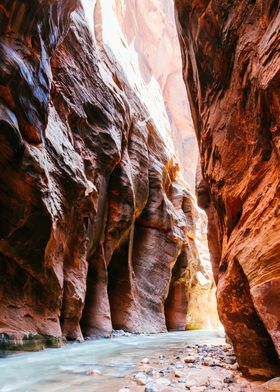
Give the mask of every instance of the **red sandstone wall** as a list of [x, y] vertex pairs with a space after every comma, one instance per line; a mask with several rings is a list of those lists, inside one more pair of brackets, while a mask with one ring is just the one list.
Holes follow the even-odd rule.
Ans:
[[[166, 317], [172, 320], [172, 328], [186, 328], [187, 280], [183, 281], [179, 298], [168, 288], [181, 278], [189, 261], [198, 259], [194, 237], [194, 200], [190, 192], [178, 178], [178, 166], [147, 109], [133, 91], [117, 63], [101, 54], [79, 1], [51, 1], [10, 1], [6, 0], [0, 7], [0, 146], [0, 324], [1, 344], [21, 345], [35, 338], [47, 345], [59, 344], [62, 336], [82, 340], [84, 336], [110, 335], [113, 327], [135, 332], [157, 332], [166, 330]], [[177, 267], [183, 265], [183, 273], [177, 273]]]
[[280, 68], [279, 45], [280, 41], [279, 28], [280, 18], [278, 1], [256, 1], [176, 0], [178, 29], [184, 65], [184, 75], [199, 144], [203, 179], [198, 183], [198, 194], [201, 206], [207, 210], [209, 222], [209, 243], [212, 254], [213, 268], [217, 283], [217, 294], [219, 314], [228, 335], [232, 341], [242, 370], [254, 375], [270, 375], [279, 373], [280, 337], [280, 224], [279, 203], [280, 199], [279, 130], [279, 82]]

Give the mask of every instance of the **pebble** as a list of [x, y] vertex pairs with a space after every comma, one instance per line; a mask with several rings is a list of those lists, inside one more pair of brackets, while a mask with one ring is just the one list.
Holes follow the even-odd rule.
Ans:
[[101, 375], [101, 372], [100, 371], [95, 369], [90, 369], [92, 370], [89, 370], [85, 373], [88, 375]]
[[145, 387], [145, 388], [144, 392], [159, 392], [159, 388], [157, 386], [155, 382], [149, 382]]
[[146, 374], [142, 373], [137, 373], [134, 377], [134, 379], [138, 385], [146, 385], [148, 383], [149, 379]]
[[202, 365], [205, 366], [213, 367], [216, 366], [222, 366], [219, 362], [215, 361], [211, 358], [204, 358], [202, 362]]
[[128, 332], [126, 332], [123, 330], [113, 330], [112, 333], [112, 337], [128, 336], [131, 336], [132, 334]]
[[[231, 349], [224, 350], [224, 347], [199, 345], [195, 345], [197, 346], [186, 349], [178, 356], [179, 350], [176, 353], [158, 354], [149, 358], [144, 358], [140, 361], [139, 372], [133, 376], [132, 385], [138, 384], [138, 389], [147, 392], [179, 392], [185, 390], [193, 392], [210, 392], [214, 391], [227, 392], [241, 392], [258, 391], [250, 388], [250, 383], [242, 388], [240, 377], [236, 376], [230, 371], [239, 369], [236, 359]], [[128, 387], [122, 389], [118, 392], [130, 392]], [[265, 392], [276, 392], [276, 390], [265, 388]], [[277, 380], [280, 385], [280, 376]], [[156, 367], [151, 367], [150, 362]], [[161, 370], [158, 366], [162, 366]], [[207, 366], [207, 368], [202, 367]]]
[[161, 375], [166, 375], [164, 374], [172, 373], [174, 371], [174, 367], [170, 366], [169, 367], [161, 369], [159, 372]]
[[156, 375], [157, 371], [155, 368], [151, 368], [147, 369], [145, 373], [150, 376], [152, 376]]
[[197, 360], [198, 359], [194, 356], [188, 356], [184, 358], [184, 362], [187, 363], [195, 363]]
[[185, 376], [184, 373], [180, 372], [181, 371], [176, 370], [174, 374], [176, 378], [183, 378]]
[[239, 366], [237, 362], [229, 367], [231, 368], [229, 369], [234, 370], [238, 370], [239, 368]]
[[235, 376], [231, 374], [231, 375], [226, 376], [223, 381], [225, 382], [223, 383], [229, 383], [227, 384], [232, 383], [235, 381]]
[[224, 362], [231, 365], [235, 364], [236, 360], [236, 357], [232, 356], [225, 356], [227, 357], [223, 357], [223, 362]]

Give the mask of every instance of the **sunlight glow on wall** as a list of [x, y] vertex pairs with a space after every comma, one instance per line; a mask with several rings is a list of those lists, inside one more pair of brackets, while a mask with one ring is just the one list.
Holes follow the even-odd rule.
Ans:
[[[135, 46], [135, 41], [128, 42], [123, 33], [120, 23], [122, 17], [121, 13], [125, 6], [125, 2], [122, 0], [118, 1], [114, 0], [82, 0], [84, 10], [95, 40], [99, 40], [99, 45], [102, 44], [103, 48], [107, 54], [108, 58], [113, 61], [116, 69], [119, 69], [119, 74], [126, 77], [129, 85], [132, 87], [134, 92], [145, 106], [158, 132], [165, 141], [166, 147], [174, 155], [174, 149], [171, 134], [170, 124], [166, 110], [161, 90], [157, 80], [152, 76], [149, 81], [145, 81], [142, 76], [141, 70], [139, 65], [141, 60]], [[98, 7], [101, 15], [96, 16], [97, 12]]]

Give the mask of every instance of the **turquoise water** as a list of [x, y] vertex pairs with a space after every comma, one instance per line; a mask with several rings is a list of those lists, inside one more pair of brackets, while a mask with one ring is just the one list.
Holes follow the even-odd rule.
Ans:
[[[79, 344], [80, 343], [69, 344], [63, 348], [57, 349], [49, 349], [39, 352], [16, 354], [0, 359], [0, 392], [54, 392], [58, 391], [85, 392], [108, 392], [118, 391], [120, 387], [125, 385], [126, 381], [125, 377], [134, 373], [139, 362], [143, 358], [156, 353], [164, 353], [164, 350], [171, 349], [179, 350], [189, 344], [223, 344], [224, 340], [216, 331], [188, 331], [160, 334], [129, 336], [119, 337], [110, 339], [94, 340]], [[91, 370], [99, 370], [101, 375], [93, 375]]]

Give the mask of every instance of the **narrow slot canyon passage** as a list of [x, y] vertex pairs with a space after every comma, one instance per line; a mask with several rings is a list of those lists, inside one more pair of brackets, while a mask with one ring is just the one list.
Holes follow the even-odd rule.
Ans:
[[280, 391], [280, 118], [280, 0], [222, 2], [213, 0], [32, 0], [1, 0], [0, 5], [0, 381], [0, 392], [76, 392], [178, 392], [182, 391], [275, 392]]

